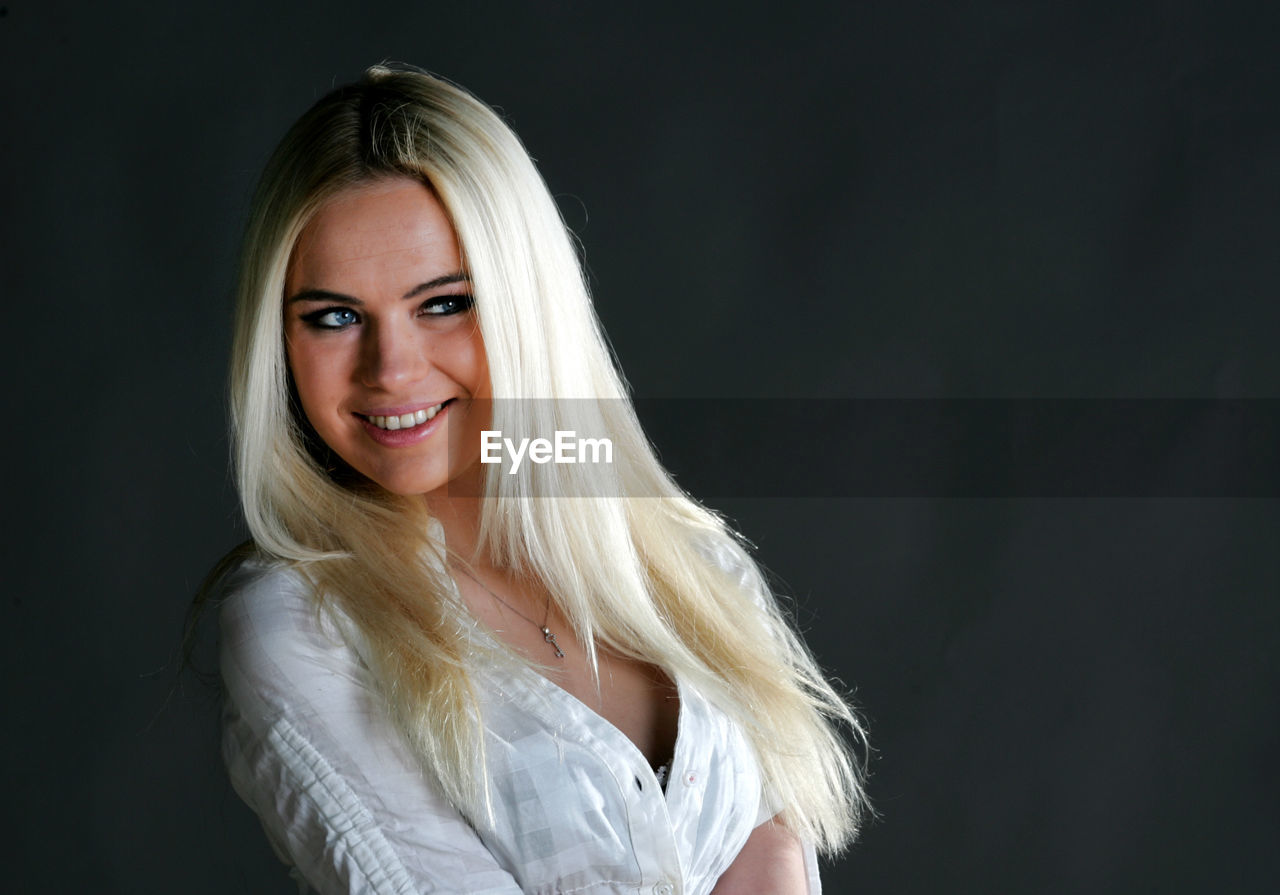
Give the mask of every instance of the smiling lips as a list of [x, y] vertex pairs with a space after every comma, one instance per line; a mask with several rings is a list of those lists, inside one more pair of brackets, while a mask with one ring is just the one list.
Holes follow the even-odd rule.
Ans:
[[379, 429], [391, 431], [413, 428], [424, 424], [434, 418], [452, 399], [428, 408], [398, 415], [386, 416], [382, 415], [370, 416], [363, 416], [364, 419]]

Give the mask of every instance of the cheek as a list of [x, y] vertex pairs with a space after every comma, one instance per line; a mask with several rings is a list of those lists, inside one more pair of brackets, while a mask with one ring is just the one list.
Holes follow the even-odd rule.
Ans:
[[324, 432], [325, 410], [331, 399], [333, 388], [328, 375], [333, 365], [325, 360], [313, 345], [302, 339], [289, 341], [286, 345], [286, 358], [289, 371], [303, 411], [312, 425], [320, 432]]
[[424, 354], [428, 355], [437, 371], [452, 382], [466, 390], [467, 394], [474, 397], [486, 397], [489, 393], [489, 378], [486, 355], [478, 326], [469, 325], [465, 328], [459, 327], [449, 332], [434, 334], [424, 349]]
[[469, 382], [468, 386], [473, 395], [477, 397], [491, 397], [490, 381], [486, 351], [477, 325], [467, 339], [466, 351]]

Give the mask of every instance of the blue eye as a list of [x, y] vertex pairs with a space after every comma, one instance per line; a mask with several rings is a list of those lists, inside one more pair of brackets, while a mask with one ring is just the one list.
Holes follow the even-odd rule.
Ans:
[[474, 301], [471, 295], [465, 294], [452, 294], [431, 298], [421, 306], [420, 313], [425, 316], [447, 316], [462, 313], [473, 307]]
[[352, 309], [343, 307], [334, 307], [316, 311], [303, 315], [302, 319], [309, 324], [319, 329], [341, 329], [358, 322], [358, 316]]

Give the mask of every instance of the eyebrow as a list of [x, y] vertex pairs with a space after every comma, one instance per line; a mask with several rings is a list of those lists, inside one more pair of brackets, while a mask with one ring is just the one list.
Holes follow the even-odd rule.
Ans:
[[[290, 305], [296, 302], [326, 302], [339, 303], [354, 306], [363, 306], [363, 302], [352, 296], [321, 289], [304, 289], [287, 299], [286, 304]], [[401, 300], [408, 300], [427, 292], [443, 286], [461, 282], [470, 282], [469, 274], [461, 272], [441, 276], [417, 285], [403, 295]]]

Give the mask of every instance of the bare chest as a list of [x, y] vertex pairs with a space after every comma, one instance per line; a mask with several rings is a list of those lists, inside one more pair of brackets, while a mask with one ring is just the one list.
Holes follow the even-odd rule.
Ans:
[[491, 600], [483, 600], [483, 594], [468, 594], [464, 585], [463, 593], [476, 617], [497, 637], [534, 662], [545, 677], [582, 703], [626, 736], [654, 767], [672, 759], [678, 728], [679, 700], [675, 685], [660, 668], [599, 650], [599, 685], [592, 674], [587, 650], [574, 637], [566, 622], [554, 612], [545, 613], [545, 621]]

